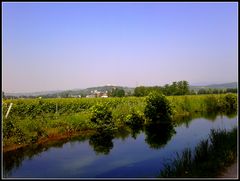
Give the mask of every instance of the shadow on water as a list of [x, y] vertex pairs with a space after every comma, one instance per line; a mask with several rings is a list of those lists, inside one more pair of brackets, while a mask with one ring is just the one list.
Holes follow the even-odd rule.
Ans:
[[80, 142], [84, 141], [89, 138], [85, 136], [84, 137], [80, 136], [76, 136], [76, 137], [70, 139], [68, 138], [55, 141], [51, 141], [47, 143], [39, 144], [35, 144], [25, 147], [20, 148], [16, 150], [5, 152], [7, 153], [3, 153], [3, 177], [5, 178], [10, 176], [13, 169], [17, 169], [17, 168], [21, 167], [23, 161], [27, 159], [31, 159], [41, 153], [47, 151], [51, 148], [62, 148], [62, 146], [66, 143], [70, 141], [71, 142], [76, 141], [76, 140]]
[[109, 154], [111, 149], [112, 149], [114, 145], [113, 144], [114, 132], [109, 130], [107, 131], [99, 131], [95, 134], [90, 137], [89, 141], [89, 145], [92, 146], [92, 147], [96, 154], [105, 154], [105, 155]]
[[168, 122], [162, 122], [164, 123], [159, 122], [155, 123], [150, 123], [145, 126], [145, 132], [146, 136], [145, 141], [150, 147], [151, 148], [158, 149], [163, 147], [170, 141], [172, 137], [176, 132], [173, 125], [170, 121], [166, 121]]
[[230, 111], [228, 112], [223, 113], [217, 112], [204, 112], [206, 113], [199, 112], [192, 114], [191, 114], [187, 116], [182, 116], [174, 117], [173, 120], [174, 124], [176, 124], [176, 126], [181, 126], [183, 124], [188, 128], [190, 123], [195, 119], [200, 118], [204, 118], [210, 121], [214, 122], [217, 118], [219, 116], [223, 117], [224, 116], [225, 116], [230, 119], [236, 117], [237, 114], [236, 111]]
[[135, 139], [136, 139], [139, 134], [144, 130], [143, 122], [138, 124], [133, 124], [129, 125], [131, 137]]

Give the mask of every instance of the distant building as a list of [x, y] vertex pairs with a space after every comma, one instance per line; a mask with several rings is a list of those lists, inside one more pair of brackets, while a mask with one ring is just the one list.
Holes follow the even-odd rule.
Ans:
[[104, 98], [108, 98], [108, 96], [106, 95], [104, 95], [100, 97]]
[[96, 96], [92, 94], [91, 95], [87, 95], [86, 98], [95, 98]]
[[98, 97], [107, 98], [108, 97], [107, 93], [109, 92], [107, 91], [103, 92], [96, 90], [90, 92], [92, 93], [88, 95], [85, 97], [90, 98]]
[[70, 97], [77, 98], [81, 98], [81, 95], [70, 95]]
[[108, 97], [107, 93], [105, 93], [100, 97], [104, 98], [108, 98]]

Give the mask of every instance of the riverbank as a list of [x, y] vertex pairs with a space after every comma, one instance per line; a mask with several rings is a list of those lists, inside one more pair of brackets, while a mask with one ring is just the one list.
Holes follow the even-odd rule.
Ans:
[[64, 140], [68, 140], [73, 138], [76, 137], [80, 136], [85, 137], [89, 137], [95, 133], [96, 132], [92, 130], [88, 130], [86, 131], [76, 132], [61, 134], [56, 134], [50, 135], [47, 137], [41, 138], [36, 142], [33, 144], [14, 144], [6, 146], [3, 146], [3, 153], [10, 152], [8, 151], [13, 151], [18, 149], [27, 147], [33, 145], [37, 145], [50, 144], [48, 143]]

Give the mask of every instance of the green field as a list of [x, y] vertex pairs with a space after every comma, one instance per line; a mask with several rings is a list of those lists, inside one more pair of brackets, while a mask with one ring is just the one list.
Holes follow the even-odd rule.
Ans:
[[[100, 127], [111, 127], [112, 129], [119, 130], [123, 127], [143, 122], [144, 125], [148, 120], [144, 114], [144, 110], [146, 106], [146, 97], [124, 97], [122, 98], [67, 98], [33, 99], [23, 99], [3, 100], [2, 106], [3, 118], [3, 146], [5, 147], [13, 145], [23, 145], [38, 142], [40, 139], [67, 134], [68, 135], [75, 133], [81, 134], [83, 132], [96, 130]], [[182, 120], [181, 117], [192, 117], [206, 113], [218, 112], [224, 114], [229, 114], [237, 111], [237, 94], [221, 94], [219, 95], [198, 95], [176, 96], [170, 96], [166, 97], [170, 104], [172, 111], [171, 117], [173, 122], [177, 123]], [[5, 118], [10, 103], [14, 103], [7, 118]]]

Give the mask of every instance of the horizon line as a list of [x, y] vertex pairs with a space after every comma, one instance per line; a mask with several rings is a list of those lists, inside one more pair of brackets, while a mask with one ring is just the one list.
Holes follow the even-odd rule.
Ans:
[[[50, 92], [56, 92], [67, 91], [82, 90], [90, 88], [98, 87], [111, 86], [121, 87], [134, 88], [142, 86], [149, 87], [159, 86], [163, 86], [167, 84], [161, 85], [154, 85], [148, 86], [150, 85], [144, 85], [140, 84], [136, 86], [128, 86], [113, 84], [104, 84], [106, 85], [91, 86], [83, 88], [78, 88], [62, 89], [49, 90], [33, 91], [28, 91], [10, 92], [2, 90], [2, 92], [9, 94], [18, 94], [33, 93]], [[230, 82], [220, 83], [189, 83], [188, 81], [189, 85], [190, 86], [202, 86], [217, 85], [222, 84], [237, 83], [238, 85], [238, 81], [228, 81]], [[177, 81], [172, 81], [175, 82], [179, 82]], [[170, 85], [172, 83], [171, 81]]]

